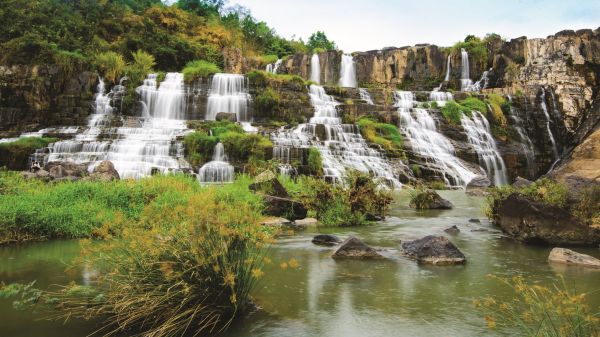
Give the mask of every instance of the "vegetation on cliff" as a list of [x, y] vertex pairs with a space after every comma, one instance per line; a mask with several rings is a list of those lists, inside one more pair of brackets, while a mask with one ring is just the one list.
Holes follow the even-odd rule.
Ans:
[[45, 148], [51, 143], [58, 141], [58, 138], [46, 137], [25, 137], [14, 141], [15, 142], [8, 142], [0, 143], [0, 167], [6, 167], [15, 170], [23, 170], [29, 168], [30, 164], [28, 160], [30, 155], [34, 153], [38, 149]]
[[391, 124], [379, 122], [368, 118], [362, 118], [357, 122], [361, 133], [368, 143], [379, 145], [386, 153], [386, 154], [392, 157], [399, 157], [403, 155], [403, 139], [397, 127]]

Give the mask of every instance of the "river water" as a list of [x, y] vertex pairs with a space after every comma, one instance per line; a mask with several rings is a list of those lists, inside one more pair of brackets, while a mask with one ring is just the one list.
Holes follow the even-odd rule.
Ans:
[[[560, 282], [561, 275], [570, 288], [580, 292], [597, 291], [600, 287], [600, 271], [546, 263], [550, 247], [526, 246], [506, 238], [485, 219], [481, 210], [482, 198], [467, 197], [462, 191], [440, 191], [441, 195], [454, 203], [454, 210], [418, 212], [407, 207], [408, 193], [399, 193], [388, 218], [372, 226], [348, 228], [313, 228], [280, 238], [271, 249], [272, 264], [266, 266], [261, 289], [255, 296], [256, 302], [264, 309], [236, 323], [224, 336], [230, 337], [335, 336], [494, 336], [511, 335], [508, 331], [487, 330], [483, 316], [472, 304], [473, 300], [492, 295], [507, 299], [512, 295], [507, 288], [486, 275], [508, 276], [521, 275], [533, 282], [547, 285]], [[72, 281], [85, 282], [85, 273], [65, 274], [66, 266], [79, 252], [75, 241], [53, 241], [20, 246], [0, 248], [0, 280], [6, 282], [29, 282], [36, 279], [40, 288]], [[12, 310], [10, 300], [0, 300], [0, 328], [3, 336], [17, 337], [46, 336], [83, 336], [94, 330], [94, 323], [71, 320], [66, 326], [59, 322], [40, 321], [38, 314]], [[399, 241], [419, 238], [430, 235], [447, 235], [467, 256], [467, 265], [441, 267], [421, 266], [399, 254]], [[371, 245], [383, 248], [388, 259], [380, 261], [336, 261], [330, 258], [331, 249], [313, 245], [310, 241], [317, 232], [335, 234], [343, 238], [353, 234]], [[294, 258], [300, 265], [296, 268], [281, 269], [280, 264]], [[589, 295], [590, 304], [597, 308], [600, 304], [600, 294], [595, 292]], [[454, 225], [462, 230], [456, 235], [448, 235], [442, 230]], [[581, 252], [600, 257], [599, 249], [576, 249]], [[479, 218], [480, 223], [468, 221]]]

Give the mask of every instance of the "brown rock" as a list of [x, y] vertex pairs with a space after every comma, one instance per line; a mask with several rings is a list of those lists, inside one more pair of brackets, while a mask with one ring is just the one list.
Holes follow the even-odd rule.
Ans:
[[466, 263], [466, 259], [463, 253], [451, 242], [446, 237], [440, 236], [427, 236], [417, 240], [402, 243], [402, 248], [405, 254], [416, 259], [419, 263], [437, 265], [447, 265], [462, 264]]
[[343, 258], [366, 259], [376, 259], [383, 258], [375, 249], [367, 245], [362, 241], [354, 236], [350, 236], [343, 242], [340, 245], [332, 255], [333, 258]]
[[574, 251], [568, 249], [562, 248], [553, 248], [549, 255], [548, 260], [549, 262], [560, 263], [571, 265], [575, 265], [579, 266], [595, 268], [600, 268], [600, 260], [591, 256], [584, 254], [578, 253]]

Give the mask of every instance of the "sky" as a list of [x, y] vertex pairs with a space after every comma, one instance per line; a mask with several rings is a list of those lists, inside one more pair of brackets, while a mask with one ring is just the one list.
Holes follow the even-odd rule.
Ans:
[[347, 52], [362, 51], [427, 43], [443, 46], [450, 46], [470, 34], [481, 36], [493, 32], [509, 39], [524, 36], [531, 38], [544, 37], [565, 29], [600, 28], [600, 0], [398, 0], [229, 0], [229, 4], [237, 3], [250, 9], [254, 17], [267, 23], [281, 36], [286, 38], [301, 37], [305, 40], [314, 32], [320, 30], [325, 32], [329, 38], [335, 41], [339, 48]]

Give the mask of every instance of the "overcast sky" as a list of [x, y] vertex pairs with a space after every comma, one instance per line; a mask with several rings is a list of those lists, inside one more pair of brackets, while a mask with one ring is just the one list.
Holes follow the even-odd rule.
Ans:
[[544, 37], [565, 29], [598, 28], [600, 24], [600, 0], [409, 0], [230, 0], [229, 4], [236, 3], [248, 7], [257, 19], [265, 21], [283, 37], [289, 38], [294, 35], [305, 40], [315, 31], [322, 30], [346, 52], [363, 51], [391, 46], [402, 46], [420, 43], [430, 43], [448, 47], [469, 34], [482, 36], [493, 31], [507, 38], [513, 38], [521, 36], [534, 37]]

